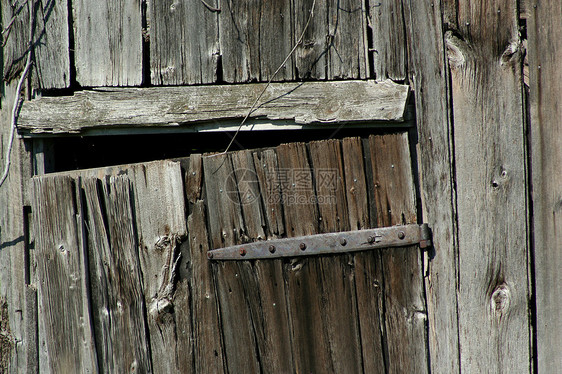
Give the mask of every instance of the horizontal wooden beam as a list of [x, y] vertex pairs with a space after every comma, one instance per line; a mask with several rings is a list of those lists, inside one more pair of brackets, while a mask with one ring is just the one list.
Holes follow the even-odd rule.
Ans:
[[[203, 131], [224, 129], [226, 122], [233, 128], [246, 116], [255, 100], [267, 85], [261, 84], [134, 88], [108, 88], [80, 91], [71, 96], [43, 97], [23, 103], [18, 121], [18, 131], [25, 136], [45, 136], [55, 134], [72, 134], [91, 135], [102, 132], [106, 134], [128, 130], [170, 129], [180, 131], [191, 128]], [[403, 121], [410, 87], [387, 80], [382, 82], [366, 81], [312, 82], [274, 83], [269, 85], [250, 116], [247, 130], [252, 129], [252, 121], [291, 124], [299, 126], [337, 124], [395, 123]]]

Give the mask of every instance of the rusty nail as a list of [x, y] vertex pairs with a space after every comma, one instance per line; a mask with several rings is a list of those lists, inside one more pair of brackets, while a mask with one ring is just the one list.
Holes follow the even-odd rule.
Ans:
[[241, 256], [245, 256], [246, 255], [246, 251], [245, 249], [241, 249], [240, 248], [239, 253]]
[[212, 252], [208, 252], [207, 255], [208, 259], [212, 259], [213, 257], [213, 253]]
[[346, 239], [344, 238], [340, 238], [340, 244], [343, 246], [345, 246], [347, 243]]
[[399, 231], [398, 234], [398, 238], [400, 239], [404, 239], [405, 237], [405, 233], [403, 231]]
[[304, 251], [306, 248], [306, 244], [304, 243], [300, 243], [299, 248]]
[[269, 252], [271, 253], [273, 253], [277, 250], [276, 249], [274, 245], [270, 245], [269, 248]]

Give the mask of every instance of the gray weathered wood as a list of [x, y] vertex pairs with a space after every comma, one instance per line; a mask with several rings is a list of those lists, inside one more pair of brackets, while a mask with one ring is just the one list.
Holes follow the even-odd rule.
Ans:
[[[153, 1], [148, 3], [149, 13], [150, 55], [151, 83], [155, 85], [175, 85], [212, 83], [216, 82], [219, 57], [218, 26], [218, 13], [206, 6], [203, 1], [182, 0], [173, 2]], [[217, 7], [218, 1], [205, 0], [211, 7]], [[136, 68], [140, 70], [140, 65]]]
[[204, 200], [197, 200], [187, 222], [189, 235], [189, 241], [192, 266], [192, 280], [193, 312], [192, 316], [194, 343], [195, 372], [224, 373], [226, 361], [221, 328], [220, 316], [218, 308], [218, 299], [211, 264], [207, 259], [207, 252], [209, 248], [209, 238], [207, 232]]
[[176, 314], [188, 314], [190, 310], [189, 295], [177, 291], [180, 259], [179, 244], [187, 236], [183, 192], [183, 181], [179, 162], [162, 161], [138, 165], [131, 168], [130, 177], [133, 185], [136, 228], [139, 242], [139, 256], [147, 314], [147, 320], [152, 356], [152, 370], [156, 373], [166, 373], [189, 369], [183, 365], [184, 361], [191, 363], [191, 333], [178, 334], [179, 331], [189, 330], [192, 326], [178, 326]]
[[[291, 2], [287, 0], [268, 2], [245, 0], [235, 2], [229, 1], [221, 3], [222, 8], [219, 16], [220, 26], [220, 40], [223, 70], [223, 79], [227, 82], [243, 82], [252, 80], [263, 81], [268, 81], [276, 70], [289, 54], [293, 46], [292, 31]], [[289, 59], [276, 76], [274, 80], [291, 80], [293, 76], [293, 68], [292, 59]]]
[[[1, 39], [6, 44], [2, 47], [3, 61], [3, 80], [9, 83], [19, 77], [25, 66], [26, 62], [26, 58], [25, 53], [28, 48], [30, 39], [29, 16], [28, 8], [31, 3], [26, 0], [3, 0], [0, 2], [1, 8], [2, 26], [6, 31]], [[7, 28], [10, 23], [12, 23], [11, 27]]]
[[559, 99], [562, 95], [562, 71], [560, 67], [562, 60], [562, 41], [558, 36], [562, 31], [562, 24], [559, 16], [562, 12], [561, 2], [534, 2], [535, 7], [528, 6], [529, 66], [531, 81], [530, 93], [531, 121], [530, 127], [531, 145], [531, 166], [532, 182], [534, 249], [535, 253], [536, 307], [537, 360], [539, 373], [562, 372], [562, 353], [559, 338], [562, 334], [562, 298], [557, 286], [562, 280], [560, 270], [562, 264], [562, 180], [560, 169], [562, 162], [562, 130], [561, 126], [562, 108], [559, 103]]
[[[87, 211], [86, 224], [88, 235], [90, 287], [96, 346], [100, 371], [105, 373], [126, 370], [134, 366], [146, 369], [150, 367], [150, 361], [148, 355], [148, 340], [145, 333], [146, 327], [143, 316], [144, 302], [142, 295], [142, 284], [139, 271], [139, 263], [135, 240], [132, 236], [132, 228], [131, 209], [129, 205], [128, 186], [124, 186], [127, 192], [125, 196], [118, 194], [116, 189], [101, 185], [109, 182], [90, 177], [83, 180], [84, 199], [82, 203]], [[115, 226], [121, 219], [120, 214], [128, 215], [128, 221], [123, 220], [125, 225], [130, 225], [125, 232], [116, 230]]]
[[201, 154], [191, 154], [189, 158], [189, 166], [186, 171], [185, 182], [186, 197], [190, 203], [194, 203], [198, 201], [201, 197], [203, 174], [202, 163], [202, 159]]
[[529, 300], [527, 226], [526, 171], [522, 74], [522, 55], [520, 46], [518, 15], [515, 1], [486, 8], [480, 4], [458, 3], [459, 35], [446, 34], [451, 77], [454, 129], [459, 252], [458, 269], [459, 288], [458, 311], [461, 372], [512, 372], [530, 369]]
[[[337, 256], [328, 256], [319, 258], [322, 293], [321, 297], [325, 306], [323, 315], [330, 344], [335, 372], [359, 373], [363, 370], [362, 354], [357, 305], [353, 254]], [[308, 147], [313, 175], [319, 215], [319, 232], [324, 233], [350, 230], [346, 200], [346, 193], [341, 145], [339, 140], [326, 140], [308, 143]]]
[[68, 177], [33, 179], [34, 194], [33, 205], [40, 298], [43, 313], [40, 318], [44, 320], [47, 348], [49, 355], [49, 367], [51, 372], [97, 372], [97, 359], [91, 327], [91, 319], [85, 285], [85, 267], [81, 244], [81, 227], [77, 227], [77, 218], [80, 219], [81, 214], [73, 203], [76, 199], [71, 178]]
[[[384, 320], [383, 298], [384, 294], [381, 261], [381, 254], [376, 252], [355, 253], [355, 271], [358, 315], [361, 334], [361, 342], [364, 373], [386, 373], [385, 354], [386, 346], [384, 342], [385, 331]], [[377, 226], [369, 221], [370, 207], [374, 205], [374, 199], [368, 198], [367, 192], [368, 186], [366, 180], [370, 167], [364, 162], [362, 145], [360, 138], [343, 138], [342, 143], [342, 148], [345, 176], [345, 183], [347, 198], [347, 205], [349, 213], [349, 224], [352, 229], [364, 229]]]
[[458, 338], [457, 299], [457, 255], [454, 202], [451, 134], [449, 119], [449, 97], [447, 72], [442, 30], [442, 7], [439, 2], [419, 1], [403, 1], [406, 24], [406, 34], [409, 51], [409, 77], [415, 93], [416, 115], [417, 121], [420, 186], [423, 220], [432, 227], [434, 251], [425, 255], [431, 259], [425, 279], [428, 307], [429, 346], [431, 369], [433, 373], [460, 373]]
[[[388, 354], [388, 371], [396, 373], [429, 373], [428, 353], [426, 347], [426, 329], [427, 311], [424, 293], [421, 254], [418, 248], [403, 247], [396, 250], [389, 249], [382, 253], [381, 260], [383, 274], [386, 335]], [[415, 192], [414, 187], [407, 133], [379, 136], [369, 136], [369, 154], [372, 171], [370, 184], [374, 184], [376, 212], [376, 226], [390, 226], [398, 224], [408, 224], [417, 222]]]
[[[232, 372], [252, 373], [259, 372], [258, 352], [249, 309], [244, 296], [244, 286], [242, 281], [240, 264], [234, 263], [223, 263], [214, 266], [217, 285], [217, 290], [225, 348], [227, 371]], [[233, 245], [240, 244], [247, 239], [236, 182], [236, 176], [229, 153], [203, 156], [205, 195], [208, 209], [210, 245], [212, 249]]]
[[[327, 44], [328, 28], [327, 23], [328, 1], [300, 0], [295, 0], [293, 5], [294, 39], [296, 42], [300, 36], [304, 34], [302, 41], [297, 47], [294, 53], [296, 74], [295, 78], [327, 79]], [[310, 21], [307, 27], [307, 22], [310, 17]], [[311, 11], [313, 13], [311, 18], [310, 16]]]
[[74, 29], [76, 80], [79, 84], [85, 87], [100, 86], [133, 86], [140, 85], [142, 81], [142, 39], [141, 2], [121, 0], [96, 2], [85, 0], [72, 1], [72, 9]]
[[372, 34], [372, 46], [373, 50], [369, 52], [372, 56], [374, 72], [377, 80], [383, 80], [389, 78], [395, 80], [404, 80], [406, 77], [406, 57], [407, 47], [405, 35], [404, 15], [401, 0], [395, 0], [387, 2], [382, 2], [374, 0], [369, 0], [369, 24]]
[[[263, 89], [265, 84], [242, 85], [152, 88], [104, 89], [77, 92], [72, 97], [43, 97], [25, 103], [21, 111], [18, 126], [19, 130], [27, 134], [56, 133], [82, 133], [94, 129], [164, 127], [192, 126], [219, 120], [243, 119], [247, 114], [255, 99]], [[304, 124], [341, 123], [384, 121], [403, 121], [409, 87], [388, 81], [383, 82], [363, 81], [343, 81], [336, 82], [276, 83], [269, 86], [250, 118], [266, 118], [270, 120], [286, 120]]]
[[33, 83], [34, 87], [42, 89], [65, 88], [70, 85], [69, 29], [68, 10], [68, 0], [62, 0], [52, 1], [46, 0], [40, 0], [37, 5], [36, 16], [36, 26], [34, 36], [34, 53], [35, 59], [33, 75]]

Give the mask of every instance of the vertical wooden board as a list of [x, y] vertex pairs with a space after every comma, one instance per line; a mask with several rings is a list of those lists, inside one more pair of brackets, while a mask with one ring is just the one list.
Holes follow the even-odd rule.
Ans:
[[444, 52], [442, 6], [440, 2], [421, 1], [403, 1], [406, 35], [408, 47], [408, 72], [415, 94], [418, 141], [419, 172], [423, 219], [432, 229], [434, 250], [425, 255], [430, 260], [425, 279], [428, 305], [429, 344], [431, 371], [435, 373], [456, 373], [460, 372], [458, 337], [457, 300], [457, 267], [458, 261], [453, 183], [452, 144], [449, 116], [448, 72]]
[[[259, 355], [260, 369], [264, 372], [294, 372], [286, 299], [286, 291], [281, 260], [265, 260], [252, 263], [244, 262], [240, 264], [241, 276], [252, 319], [252, 324], [255, 332]], [[267, 229], [260, 187], [253, 156], [251, 151], [244, 150], [231, 154], [245, 226], [245, 233], [250, 241], [267, 239], [265, 233]]]
[[[176, 322], [176, 314], [190, 314], [190, 309], [188, 297], [176, 291], [180, 260], [179, 243], [187, 236], [185, 217], [185, 206], [183, 190], [183, 180], [179, 162], [165, 161], [157, 161], [132, 167], [132, 172], [136, 225], [139, 244], [139, 255], [147, 314], [152, 360], [152, 368], [155, 373], [189, 369], [181, 367], [179, 360], [181, 356], [188, 356], [192, 350], [190, 348], [191, 342], [189, 338], [183, 340], [177, 333], [180, 328]], [[188, 327], [182, 326], [182, 331]]]
[[[328, 256], [319, 258], [321, 274], [322, 298], [324, 309], [323, 318], [326, 324], [334, 365], [334, 372], [358, 373], [363, 371], [362, 351], [359, 327], [355, 282], [355, 270], [354, 255], [349, 254], [340, 256]], [[340, 140], [328, 140], [308, 143], [319, 214], [319, 232], [326, 232], [349, 231], [349, 225], [344, 178], [343, 163]]]
[[121, 0], [94, 2], [87, 0], [77, 0], [72, 2], [72, 8], [74, 29], [76, 80], [82, 86], [133, 86], [140, 85], [142, 81], [142, 35], [141, 4], [139, 0], [131, 1]]
[[[429, 373], [426, 330], [427, 312], [424, 294], [421, 254], [418, 246], [388, 249], [382, 252], [381, 257], [383, 273], [386, 338], [388, 353], [387, 371], [398, 373], [406, 372]], [[416, 203], [407, 133], [369, 136], [368, 153], [370, 157], [371, 179], [367, 182], [373, 185], [376, 210], [376, 227], [416, 223]]]
[[[321, 267], [318, 260], [310, 258], [298, 258], [286, 263], [284, 271], [287, 287], [289, 309], [295, 366], [296, 372], [334, 372], [335, 368], [330, 347], [330, 337], [323, 317], [324, 309], [319, 298], [322, 293]], [[302, 143], [292, 143], [282, 145], [276, 148], [279, 167], [278, 172], [281, 183], [287, 237], [303, 236], [318, 233], [318, 208], [314, 200], [315, 196], [312, 181], [312, 175], [307, 157], [306, 146]]]
[[294, 28], [294, 39], [295, 44], [304, 33], [302, 41], [295, 50], [295, 78], [300, 79], [304, 78], [319, 79], [326, 79], [328, 66], [327, 58], [328, 50], [328, 26], [327, 22], [328, 6], [328, 1], [300, 0], [294, 0], [293, 16]]
[[155, 85], [171, 85], [216, 83], [219, 54], [218, 29], [218, 13], [215, 9], [219, 6], [217, 1], [202, 1], [181, 0], [172, 2], [166, 1], [149, 1], [151, 83]]
[[187, 199], [189, 203], [194, 203], [199, 200], [201, 196], [203, 175], [202, 174], [203, 171], [202, 166], [202, 159], [201, 154], [191, 154], [189, 158], [189, 166], [187, 167], [185, 181], [185, 192]]
[[533, 223], [535, 257], [537, 341], [538, 363], [538, 373], [562, 372], [562, 353], [558, 338], [562, 335], [562, 319], [560, 315], [562, 300], [560, 293], [555, 285], [560, 284], [562, 277], [559, 270], [562, 266], [562, 179], [560, 175], [560, 165], [562, 165], [562, 129], [559, 122], [562, 117], [562, 108], [559, 103], [559, 98], [562, 94], [562, 71], [560, 67], [562, 60], [562, 40], [556, 36], [562, 32], [562, 26], [559, 15], [562, 14], [561, 2], [537, 2], [535, 7], [527, 7], [530, 14], [527, 25], [529, 40], [530, 98], [531, 114], [531, 158], [533, 210]]
[[259, 44], [260, 42], [258, 30], [260, 30], [260, 17], [261, 9], [264, 5], [262, 1], [251, 0], [235, 1], [223, 1], [221, 12], [219, 16], [220, 46], [223, 69], [223, 79], [227, 82], [246, 82], [252, 80], [260, 80], [260, 63]]
[[278, 166], [277, 155], [273, 149], [266, 149], [268, 150], [253, 152], [254, 163], [259, 183], [261, 197], [263, 202], [266, 225], [266, 233], [269, 238], [275, 238], [283, 236], [285, 229], [283, 221], [283, 208], [281, 196], [281, 186], [278, 173]]
[[34, 35], [34, 54], [35, 58], [33, 80], [34, 87], [42, 89], [65, 88], [70, 85], [70, 72], [68, 2], [67, 0], [50, 1], [46, 0], [41, 0], [37, 2], [36, 19], [36, 27]]
[[76, 198], [70, 177], [33, 179], [33, 212], [34, 216], [39, 286], [41, 298], [42, 316], [50, 365], [49, 370], [53, 372], [97, 372], [97, 361], [94, 344], [92, 337], [89, 311], [84, 300], [87, 296], [84, 287], [85, 270], [80, 245], [79, 231], [75, 217], [81, 217], [76, 205]]
[[221, 331], [221, 323], [219, 313], [217, 292], [211, 264], [206, 257], [209, 249], [209, 238], [207, 233], [205, 207], [203, 200], [198, 200], [194, 205], [193, 211], [188, 218], [189, 245], [192, 265], [192, 275], [191, 280], [193, 313], [192, 318], [193, 327], [195, 372], [221, 373], [226, 372], [225, 363], [225, 353]]
[[[24, 166], [30, 161], [22, 140], [16, 137], [13, 142], [10, 171], [0, 190], [0, 299], [4, 300], [5, 306], [4, 312], [7, 319], [9, 333], [7, 337], [9, 342], [8, 349], [4, 350], [0, 366], [6, 364], [8, 372], [25, 372], [30, 367], [26, 359], [29, 349], [30, 340], [26, 335], [25, 326], [28, 322], [26, 318], [28, 306], [25, 302], [26, 279], [25, 275], [27, 271], [25, 258], [26, 248], [24, 233], [25, 229], [24, 217], [22, 209], [24, 198], [23, 180], [30, 177]], [[10, 83], [4, 83], [1, 100], [2, 104], [0, 111], [0, 164], [3, 168], [6, 161], [5, 157], [9, 137], [13, 100], [14, 102], [17, 80]]]
[[366, 29], [366, 15], [365, 2], [356, 0], [338, 0], [328, 2], [328, 32], [327, 36], [328, 48], [328, 79], [349, 79], [358, 78], [363, 79], [367, 77], [368, 73], [368, 67], [366, 51], [367, 42]]
[[[251, 373], [260, 371], [258, 355], [250, 311], [244, 296], [244, 285], [242, 281], [240, 264], [231, 262], [221, 262], [214, 267], [224, 340], [227, 369], [230, 372], [238, 372]], [[208, 230], [212, 249], [239, 244], [245, 240], [244, 225], [236, 181], [236, 177], [229, 154], [203, 156], [204, 181], [206, 202], [208, 211]]]
[[524, 124], [522, 89], [522, 63], [516, 2], [496, 2], [485, 7], [480, 4], [459, 4], [458, 17], [461, 21], [459, 37], [447, 34], [452, 89], [458, 217], [459, 261], [459, 338], [461, 353], [461, 371], [475, 371], [514, 372], [530, 366], [529, 301], [527, 262], [527, 217]]
[[383, 80], [389, 78], [393, 80], [402, 80], [406, 79], [406, 69], [407, 65], [406, 56], [407, 47], [405, 34], [404, 15], [401, 0], [395, 0], [387, 2], [382, 2], [374, 0], [369, 0], [369, 12], [368, 10], [369, 23], [372, 35], [372, 45], [373, 51], [371, 51], [374, 71], [377, 80]]
[[[380, 253], [368, 251], [355, 253], [355, 277], [357, 305], [361, 339], [363, 366], [365, 373], [386, 373], [385, 358], [385, 348], [383, 344], [385, 336], [383, 301], [384, 292]], [[344, 138], [342, 142], [343, 158], [345, 174], [345, 188], [347, 196], [347, 205], [349, 213], [349, 224], [352, 230], [366, 229], [375, 226], [370, 224], [370, 208], [374, 200], [367, 196], [366, 166], [364, 160], [361, 139], [357, 138]]]
[[19, 77], [25, 66], [26, 62], [26, 58], [25, 54], [28, 47], [31, 35], [30, 34], [28, 4], [28, 0], [2, 0], [0, 3], [1, 7], [2, 27], [6, 31], [2, 36], [2, 41], [4, 44], [2, 48], [3, 70], [3, 79], [8, 83]]

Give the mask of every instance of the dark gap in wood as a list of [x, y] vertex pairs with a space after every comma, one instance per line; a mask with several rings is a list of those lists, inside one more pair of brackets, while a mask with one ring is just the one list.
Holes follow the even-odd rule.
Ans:
[[529, 299], [529, 305], [530, 317], [529, 315], [531, 342], [530, 347], [531, 367], [533, 373], [538, 373], [538, 333], [537, 335], [538, 323], [537, 305], [536, 294], [536, 261], [535, 257], [534, 202], [532, 196], [533, 187], [532, 158], [532, 137], [530, 93], [530, 87], [523, 84], [523, 92], [525, 123], [525, 132], [524, 136], [525, 140], [526, 164], [526, 196], [528, 211], [528, 246], [529, 250], [528, 255], [530, 292]]
[[31, 285], [30, 251], [32, 248], [32, 244], [30, 243], [31, 231], [30, 223], [32, 214], [31, 206], [24, 205], [22, 215], [23, 213], [23, 220], [24, 252], [24, 277], [25, 285]]
[[142, 66], [141, 87], [151, 87], [151, 70], [150, 47], [150, 37], [148, 21], [147, 0], [142, 0], [141, 5], [141, 20], [142, 40], [141, 44], [142, 56]]
[[68, 91], [72, 92], [81, 88], [80, 84], [77, 81], [76, 76], [77, 76], [75, 60], [75, 48], [74, 27], [74, 23], [72, 7], [72, 0], [67, 0], [68, 12], [68, 19], [69, 41], [69, 62], [70, 66], [69, 87], [63, 91], [69, 94]]
[[224, 81], [223, 63], [222, 54], [218, 54], [217, 56], [216, 73], [216, 83], [219, 84], [225, 84], [228, 83]]
[[404, 79], [403, 81], [399, 80], [394, 80], [395, 82], [399, 82], [405, 84], [410, 84], [409, 79], [409, 68], [408, 45], [408, 40], [406, 36], [408, 35], [406, 23], [405, 9], [401, 1], [400, 6], [402, 21], [402, 26], [405, 38], [404, 41], [402, 48], [404, 48]]
[[[414, 181], [417, 220], [418, 224], [423, 222], [423, 215], [421, 195], [421, 190], [419, 170], [417, 146], [419, 142], [417, 126], [408, 130], [408, 142], [410, 154], [410, 163], [412, 171], [412, 174]], [[410, 96], [410, 103], [415, 106], [415, 99], [413, 91]], [[416, 123], [415, 112], [413, 110], [413, 122]], [[430, 250], [434, 256], [434, 249], [432, 246]]]

